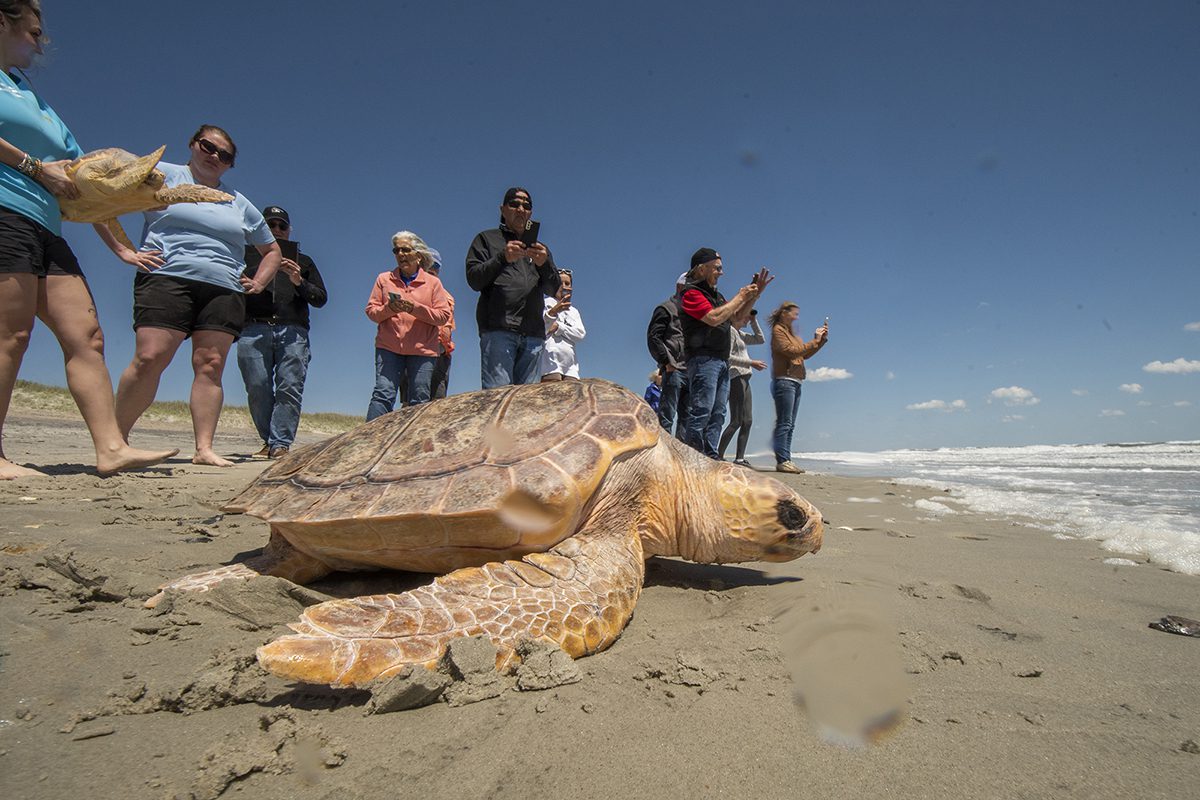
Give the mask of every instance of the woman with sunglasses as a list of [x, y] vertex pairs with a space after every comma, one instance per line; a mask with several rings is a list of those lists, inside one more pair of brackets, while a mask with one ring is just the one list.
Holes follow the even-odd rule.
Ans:
[[[245, 294], [257, 294], [270, 285], [281, 261], [281, 250], [260, 212], [248, 199], [222, 181], [222, 176], [235, 165], [236, 147], [228, 133], [214, 125], [202, 125], [189, 140], [190, 159], [186, 165], [159, 163], [168, 187], [193, 182], [233, 194], [234, 200], [222, 203], [180, 204], [144, 213], [142, 245], [137, 252], [100, 233], [117, 257], [139, 269], [134, 286], [135, 355], [119, 381], [116, 403], [117, 420], [126, 436], [155, 398], [160, 377], [185, 339], [191, 337], [193, 378], [189, 401], [195, 438], [194, 464], [228, 467], [233, 463], [218, 455], [212, 446], [223, 401], [222, 376], [230, 348], [240, 333], [245, 321]], [[253, 279], [243, 276], [245, 245], [253, 245], [264, 257]]]
[[364, 313], [378, 326], [375, 341], [375, 384], [366, 416], [367, 422], [393, 411], [402, 381], [408, 406], [430, 401], [434, 365], [439, 352], [439, 329], [451, 319], [450, 299], [439, 278], [428, 271], [435, 259], [430, 248], [419, 236], [409, 231], [399, 231], [391, 239], [396, 268], [377, 276]]
[[[79, 191], [64, 172], [64, 164], [82, 154], [69, 129], [16, 72], [27, 68], [42, 51], [43, 37], [40, 4], [37, 0], [0, 0], [0, 165], [0, 306], [0, 433], [5, 420], [18, 373], [36, 318], [54, 332], [64, 354], [67, 383], [93, 439], [98, 472], [103, 475], [162, 462], [178, 451], [144, 451], [129, 447], [114, 417], [112, 386], [103, 356], [103, 337], [92, 295], [77, 260], [61, 233], [61, 214], [56, 197], [77, 197]], [[41, 472], [14, 463], [4, 455], [0, 434], [0, 480], [44, 476]]]

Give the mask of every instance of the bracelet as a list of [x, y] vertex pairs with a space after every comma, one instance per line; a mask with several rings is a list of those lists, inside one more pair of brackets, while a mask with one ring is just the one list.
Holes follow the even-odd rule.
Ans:
[[25, 153], [21, 161], [16, 167], [17, 170], [32, 179], [37, 180], [43, 172], [43, 165], [42, 161]]

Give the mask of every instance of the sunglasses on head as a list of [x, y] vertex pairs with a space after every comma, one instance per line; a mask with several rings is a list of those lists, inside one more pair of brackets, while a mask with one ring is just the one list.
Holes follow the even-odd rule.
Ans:
[[556, 271], [561, 275], [566, 275], [570, 276], [573, 274], [571, 269], [560, 268]]
[[506, 203], [507, 208], [518, 210], [522, 209], [527, 210], [532, 210], [532, 203], [527, 201], [515, 200], [511, 200]]
[[235, 158], [234, 154], [217, 146], [206, 138], [197, 138], [196, 143], [205, 153], [216, 156], [220, 162], [228, 166], [232, 166]]
[[394, 246], [392, 249], [393, 254], [400, 255], [410, 255], [418, 252], [415, 248], [404, 245], [399, 246]]

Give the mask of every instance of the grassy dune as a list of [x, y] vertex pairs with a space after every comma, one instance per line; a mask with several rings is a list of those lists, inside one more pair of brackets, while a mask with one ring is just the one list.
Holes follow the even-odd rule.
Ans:
[[[42, 414], [78, 416], [79, 412], [70, 394], [66, 389], [18, 379], [13, 396], [11, 411]], [[307, 432], [332, 435], [349, 430], [362, 422], [362, 418], [332, 413], [319, 412], [315, 413], [302, 413], [300, 427]], [[145, 422], [191, 425], [188, 403], [180, 401], [154, 402], [141, 419]], [[234, 427], [253, 430], [253, 426], [246, 406], [225, 405], [222, 411], [220, 423], [221, 427]]]

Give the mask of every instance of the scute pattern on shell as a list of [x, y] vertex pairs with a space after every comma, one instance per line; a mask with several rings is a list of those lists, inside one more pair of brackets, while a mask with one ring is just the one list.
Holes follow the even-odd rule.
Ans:
[[655, 445], [660, 429], [653, 411], [637, 397], [609, 381], [591, 381], [513, 387], [459, 395], [386, 415], [346, 433], [290, 454], [276, 463], [225, 507], [267, 519], [295, 546], [332, 564], [438, 570], [440, 551], [454, 550], [459, 564], [464, 551], [479, 551], [467, 561], [484, 562], [516, 553], [544, 551], [575, 531], [585, 506], [616, 457]]

